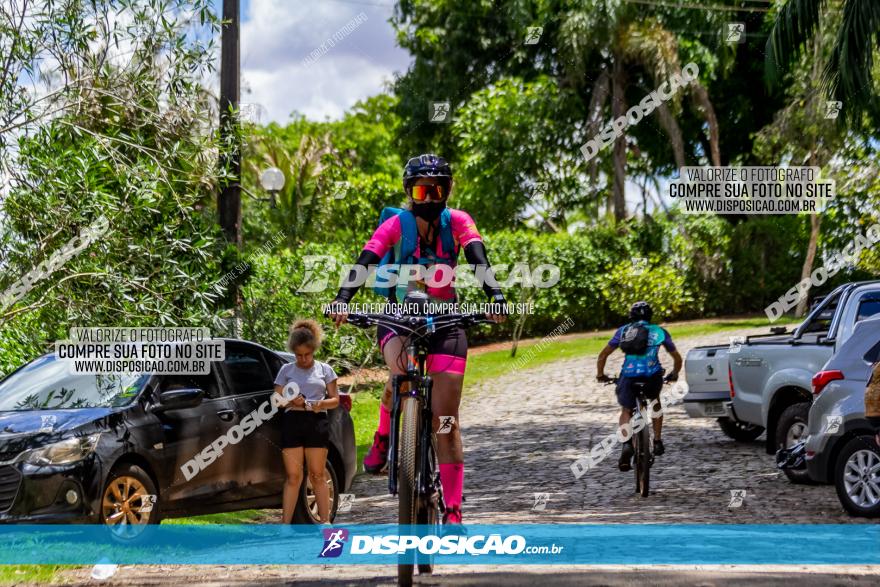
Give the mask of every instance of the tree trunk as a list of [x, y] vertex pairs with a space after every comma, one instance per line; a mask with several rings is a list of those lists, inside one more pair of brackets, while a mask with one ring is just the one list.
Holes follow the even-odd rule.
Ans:
[[709, 98], [708, 93], [697, 79], [692, 82], [692, 94], [699, 107], [703, 112], [709, 127], [710, 157], [713, 166], [721, 166], [720, 145], [720, 134], [717, 117], [715, 113], [714, 108]]
[[[515, 322], [512, 337], [512, 344], [510, 357], [515, 359], [518, 348], [518, 344], [521, 338], [528, 315], [527, 313], [523, 312], [514, 318]], [[535, 288], [522, 288], [521, 291], [519, 302], [523, 304], [528, 304], [534, 296]]]
[[[821, 216], [813, 213], [810, 217], [811, 229], [808, 247], [801, 274], [801, 281], [810, 277], [815, 260], [821, 223]], [[820, 65], [822, 44], [821, 46], [822, 32], [821, 27], [813, 39], [813, 62], [811, 77], [814, 87], [820, 87], [821, 81], [821, 72]], [[817, 154], [817, 137], [810, 136], [809, 166], [821, 167], [824, 163]], [[809, 117], [816, 117], [819, 111], [818, 98], [813, 95], [807, 102], [808, 113]], [[798, 302], [795, 313], [797, 317], [803, 317], [806, 313], [808, 306], [808, 295]]]
[[[626, 219], [627, 213], [625, 195], [626, 169], [626, 132], [615, 138], [613, 149], [613, 166], [614, 170], [613, 199], [614, 217], [618, 222]], [[622, 55], [616, 52], [613, 56], [612, 97], [612, 120], [626, 115], [625, 84], [625, 73]]]
[[660, 123], [670, 140], [677, 168], [685, 166], [684, 144], [682, 134], [680, 128], [666, 103], [661, 103], [656, 110]]
[[[816, 254], [821, 222], [821, 216], [813, 213], [810, 217], [811, 226], [810, 237], [806, 257], [802, 269], [801, 280], [809, 278], [811, 273]], [[808, 306], [808, 296], [804, 296], [798, 303], [796, 310], [796, 317], [803, 317], [806, 313]]]
[[[603, 69], [593, 86], [591, 97], [587, 112], [588, 116], [586, 130], [586, 138], [589, 140], [596, 136], [601, 128], [602, 116], [602, 111], [608, 97], [609, 91], [609, 76], [606, 70]], [[590, 162], [590, 176], [594, 189], [598, 174], [598, 158], [593, 158]]]

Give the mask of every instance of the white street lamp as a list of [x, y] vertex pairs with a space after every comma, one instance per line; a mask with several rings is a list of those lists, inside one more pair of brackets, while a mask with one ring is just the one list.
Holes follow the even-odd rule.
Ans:
[[286, 179], [283, 172], [276, 167], [269, 167], [262, 172], [260, 178], [261, 185], [270, 195], [270, 204], [272, 208], [276, 208], [276, 194], [284, 187]]

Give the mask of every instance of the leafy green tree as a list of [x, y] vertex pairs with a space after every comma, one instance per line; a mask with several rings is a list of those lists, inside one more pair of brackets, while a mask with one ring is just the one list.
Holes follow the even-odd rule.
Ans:
[[[830, 163], [844, 147], [846, 141], [867, 141], [871, 129], [865, 127], [863, 120], [851, 120], [849, 132], [827, 115], [827, 99], [823, 90], [822, 67], [835, 52], [835, 40], [843, 17], [839, 5], [828, 3], [814, 32], [805, 42], [806, 50], [796, 56], [797, 61], [786, 78], [788, 82], [786, 93], [788, 105], [776, 113], [775, 120], [761, 131], [756, 142], [756, 153], [768, 159], [767, 163], [780, 164], [788, 161], [821, 168], [827, 176], [831, 170]], [[800, 276], [801, 280], [808, 278], [813, 270], [819, 250], [823, 214], [813, 214], [809, 216], [810, 236]], [[809, 299], [805, 298], [799, 302], [795, 312], [797, 316], [804, 316]]]
[[[522, 156], [506, 166], [529, 170], [544, 165], [547, 176], [569, 165], [569, 161], [543, 157], [557, 153], [565, 144], [578, 145], [593, 137], [605, 121], [620, 116], [679, 68], [679, 63], [700, 57], [701, 69], [707, 60], [712, 66], [731, 54], [720, 42], [722, 16], [704, 11], [692, 11], [664, 6], [650, 7], [617, 0], [561, 0], [507, 1], [502, 4], [456, 0], [411, 0], [400, 3], [393, 19], [401, 45], [415, 56], [412, 68], [396, 82], [395, 91], [400, 97], [402, 143], [417, 148], [438, 147], [469, 164], [470, 146], [479, 139], [471, 132], [462, 145], [452, 139], [462, 129], [429, 122], [429, 102], [445, 99], [451, 103], [456, 117], [471, 118], [466, 124], [474, 126], [473, 99], [508, 116], [515, 99], [502, 80], [510, 77], [525, 90], [550, 78], [557, 85], [559, 98], [550, 123], [540, 124], [532, 135], [557, 144], [545, 149], [532, 140], [518, 153]], [[693, 114], [707, 125], [704, 132], [701, 122], [694, 133], [682, 134], [677, 118], [685, 115], [677, 100], [656, 110], [657, 124], [644, 123], [616, 140], [611, 159], [604, 152], [586, 169], [583, 163], [569, 174], [589, 172], [590, 180], [582, 178], [580, 191], [599, 196], [596, 179], [599, 167], [614, 177], [610, 201], [618, 220], [627, 214], [623, 196], [629, 140], [642, 146], [641, 151], [650, 154], [653, 168], [668, 166], [671, 154], [678, 166], [688, 157], [720, 161], [720, 130], [704, 84], [713, 77], [712, 67], [706, 67], [707, 72], [693, 88], [695, 107]], [[535, 117], [521, 110], [515, 118], [500, 119], [494, 126], [512, 125], [512, 135], [526, 134], [518, 128]], [[534, 27], [542, 28], [539, 43], [525, 43]], [[718, 31], [716, 38], [705, 39], [687, 32], [692, 29], [698, 33], [708, 30]], [[546, 130], [566, 126], [565, 137], [547, 136]], [[515, 224], [522, 209], [509, 209], [507, 225]], [[540, 183], [539, 177], [530, 177], [519, 189], [530, 194], [531, 183]], [[488, 98], [508, 101], [506, 105], [488, 106]], [[665, 138], [641, 141], [645, 135], [659, 133]], [[494, 162], [500, 154], [494, 151], [483, 158]], [[488, 95], [474, 94], [487, 87]], [[498, 178], [506, 187], [512, 180]]]
[[[221, 328], [215, 282], [236, 259], [223, 251], [215, 225], [212, 199], [220, 170], [216, 166], [215, 105], [203, 82], [211, 70], [216, 23], [207, 0], [135, 0], [96, 2], [70, 0], [66, 2], [15, 2], [0, 12], [4, 60], [0, 72], [0, 160], [8, 189], [0, 204], [4, 218], [0, 248], [5, 276], [0, 287], [7, 290], [103, 216], [108, 227], [86, 248], [32, 284], [13, 305], [0, 310], [0, 324], [13, 329], [33, 322], [25, 317], [39, 315], [40, 333], [47, 338], [63, 336], [70, 325], [208, 325]], [[32, 350], [32, 343], [15, 347]]]
[[822, 22], [836, 12], [827, 9], [832, 8], [842, 9], [842, 16], [833, 24], [835, 40], [830, 55], [823, 59], [825, 84], [830, 95], [842, 102], [841, 120], [858, 119], [864, 111], [877, 112], [878, 104], [873, 71], [875, 53], [880, 46], [880, 3], [870, 0], [786, 0], [779, 11], [774, 25], [766, 44], [765, 68], [767, 79], [772, 83], [780, 82], [799, 56], [810, 51], [810, 39], [821, 34]]
[[251, 134], [245, 154], [244, 186], [247, 192], [257, 198], [265, 197], [259, 184], [259, 175], [266, 167], [276, 166], [285, 174], [286, 182], [275, 209], [251, 199], [245, 202], [245, 241], [254, 244], [265, 242], [280, 229], [288, 236], [287, 245], [298, 246], [311, 240], [324, 241], [332, 234], [334, 241], [352, 244], [351, 255], [356, 255], [364, 240], [375, 227], [382, 207], [388, 205], [400, 205], [404, 198], [400, 176], [404, 161], [395, 153], [394, 142], [397, 120], [393, 110], [395, 99], [386, 95], [379, 95], [357, 103], [340, 121], [314, 122], [299, 117], [284, 127], [276, 124], [248, 129]]
[[459, 148], [459, 164], [456, 168], [455, 205], [466, 209], [477, 219], [481, 229], [512, 229], [523, 226], [530, 214], [533, 220], [529, 224], [553, 231], [565, 229], [567, 221], [566, 211], [589, 206], [591, 201], [582, 189], [583, 169], [579, 147], [572, 138], [569, 125], [578, 124], [576, 119], [562, 120], [558, 110], [572, 111], [570, 101], [576, 99], [572, 94], [561, 91], [551, 79], [543, 77], [531, 82], [504, 78], [489, 88], [477, 91], [462, 109], [452, 129]]

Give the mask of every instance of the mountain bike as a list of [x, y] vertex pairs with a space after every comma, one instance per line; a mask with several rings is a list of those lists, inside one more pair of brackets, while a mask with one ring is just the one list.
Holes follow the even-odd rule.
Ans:
[[[468, 328], [477, 324], [490, 322], [485, 314], [466, 314], [456, 313], [432, 315], [415, 312], [404, 315], [355, 313], [348, 313], [348, 322], [362, 328], [377, 325], [384, 325], [406, 334], [406, 374], [392, 376], [392, 394], [391, 427], [389, 443], [388, 481], [389, 493], [399, 497], [399, 525], [438, 526], [441, 512], [445, 509], [436, 456], [436, 436], [433, 432], [432, 393], [433, 380], [426, 372], [427, 347], [430, 335], [442, 329], [456, 327]], [[398, 583], [410, 586], [416, 563], [420, 574], [432, 573], [434, 557], [423, 555], [402, 555], [398, 567]], [[427, 297], [409, 295], [404, 303], [404, 307], [427, 304]]]
[[[635, 381], [632, 383], [637, 399], [636, 408], [632, 410], [633, 417], [630, 421], [631, 425], [635, 418], [640, 418], [645, 423], [640, 430], [632, 436], [634, 455], [634, 467], [636, 486], [636, 492], [645, 497], [649, 496], [650, 476], [650, 469], [653, 464], [652, 421], [648, 408], [648, 401], [645, 395], [647, 383], [643, 381]], [[616, 377], [611, 379], [605, 383], [618, 385], [620, 379]]]

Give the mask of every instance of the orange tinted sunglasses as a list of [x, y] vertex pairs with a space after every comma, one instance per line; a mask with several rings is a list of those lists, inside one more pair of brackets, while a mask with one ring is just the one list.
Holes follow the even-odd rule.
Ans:
[[443, 185], [428, 185], [414, 185], [411, 189], [411, 196], [414, 202], [418, 202], [433, 201], [438, 202], [444, 200], [447, 195]]

